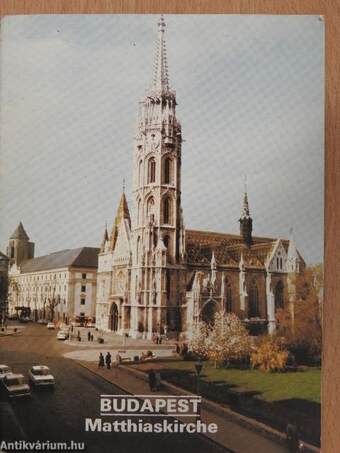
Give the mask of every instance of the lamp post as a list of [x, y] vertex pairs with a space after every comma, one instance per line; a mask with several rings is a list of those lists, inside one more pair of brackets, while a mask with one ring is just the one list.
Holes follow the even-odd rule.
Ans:
[[[203, 368], [203, 364], [199, 358], [199, 361], [195, 363], [196, 375], [197, 379], [196, 384], [196, 393], [199, 397], [200, 391], [200, 376]], [[198, 410], [198, 417], [201, 418], [201, 403], [199, 403]]]
[[195, 363], [196, 374], [197, 378], [197, 384], [196, 391], [197, 395], [199, 395], [200, 385], [200, 376], [203, 368], [203, 364], [200, 359], [199, 361]]

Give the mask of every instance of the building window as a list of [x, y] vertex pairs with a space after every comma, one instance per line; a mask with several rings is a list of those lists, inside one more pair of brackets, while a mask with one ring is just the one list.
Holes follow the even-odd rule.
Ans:
[[275, 288], [275, 308], [276, 310], [285, 308], [284, 307], [284, 287], [282, 281], [280, 280], [277, 284]]
[[171, 182], [171, 170], [172, 162], [170, 158], [166, 158], [164, 162], [164, 183], [166, 184], [170, 184]]
[[155, 157], [154, 159], [153, 157], [149, 159], [148, 164], [148, 183], [153, 183], [155, 182], [156, 170], [156, 166]]
[[83, 305], [85, 305], [85, 298], [81, 298], [80, 300], [80, 304]]
[[169, 198], [167, 197], [166, 197], [163, 202], [163, 223], [166, 224], [170, 224], [171, 218], [171, 202]]
[[86, 285], [82, 285], [81, 288], [81, 292], [86, 292]]
[[258, 287], [256, 281], [254, 280], [251, 285], [249, 293], [248, 317], [251, 318], [259, 317], [259, 304]]
[[152, 223], [154, 220], [154, 216], [155, 206], [153, 197], [150, 197], [147, 202], [147, 217]]
[[86, 279], [86, 275], [88, 275], [86, 273], [82, 273], [82, 279]]

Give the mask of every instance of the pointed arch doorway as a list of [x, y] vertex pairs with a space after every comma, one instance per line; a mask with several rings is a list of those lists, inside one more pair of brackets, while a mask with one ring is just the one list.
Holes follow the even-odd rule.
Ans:
[[109, 329], [112, 331], [116, 332], [118, 329], [118, 323], [119, 317], [118, 312], [118, 308], [116, 303], [112, 303], [110, 311], [109, 324]]

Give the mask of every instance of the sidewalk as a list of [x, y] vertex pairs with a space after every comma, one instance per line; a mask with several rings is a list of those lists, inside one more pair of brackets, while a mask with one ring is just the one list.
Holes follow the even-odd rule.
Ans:
[[[98, 348], [105, 349], [109, 348], [122, 349], [141, 349], [145, 351], [159, 349], [175, 349], [175, 342], [170, 340], [163, 341], [162, 344], [154, 344], [151, 340], [143, 339], [136, 339], [129, 337], [125, 337], [112, 333], [96, 331], [94, 328], [74, 327], [73, 332], [70, 331], [71, 338], [65, 341], [65, 344], [73, 346], [91, 348]], [[88, 331], [94, 336], [93, 342], [88, 341]], [[98, 341], [99, 336], [104, 339], [104, 343], [100, 344]], [[77, 341], [77, 334], [79, 330], [81, 341]]]
[[[203, 403], [202, 412], [202, 421], [209, 423], [216, 423], [219, 428], [217, 434], [204, 434], [218, 444], [235, 452], [246, 453], [283, 453], [289, 451], [284, 446], [274, 441], [270, 440], [251, 430], [227, 418], [217, 414], [215, 411], [209, 410]], [[78, 360], [78, 363], [92, 372], [100, 376], [128, 393], [136, 395], [147, 395], [151, 393], [143, 372], [139, 377], [127, 367], [123, 366], [109, 370], [105, 369], [98, 369], [97, 364], [88, 361]], [[165, 395], [174, 394], [163, 389], [163, 390], [156, 393], [160, 395]]]

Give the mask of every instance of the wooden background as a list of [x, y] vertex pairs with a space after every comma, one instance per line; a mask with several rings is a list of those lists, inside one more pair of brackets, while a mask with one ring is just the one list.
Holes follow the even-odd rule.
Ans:
[[19, 14], [84, 13], [201, 13], [284, 14], [312, 14], [325, 16], [326, 32], [326, 155], [325, 162], [326, 170], [325, 193], [325, 280], [324, 317], [324, 335], [322, 385], [322, 453], [340, 453], [340, 258], [340, 127], [340, 104], [339, 100], [340, 84], [340, 0], [195, 0], [137, 0], [133, 1], [123, 0], [0, 0], [0, 15]]

